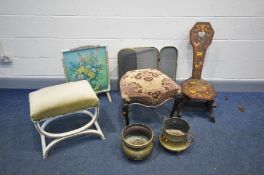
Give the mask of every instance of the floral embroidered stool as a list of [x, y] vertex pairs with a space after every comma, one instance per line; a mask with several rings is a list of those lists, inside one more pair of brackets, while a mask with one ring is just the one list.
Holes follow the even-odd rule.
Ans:
[[123, 102], [123, 114], [125, 118], [126, 125], [129, 125], [128, 110], [129, 105], [135, 104], [142, 105], [148, 107], [156, 107], [163, 104], [165, 102], [170, 99], [174, 99], [180, 92], [181, 87], [177, 85], [175, 81], [160, 71], [155, 69], [140, 69], [134, 70], [129, 71], [123, 75], [120, 81], [120, 89], [121, 95]]
[[[55, 145], [65, 139], [81, 135], [90, 134], [96, 135], [104, 139], [104, 136], [97, 122], [99, 111], [99, 100], [96, 95], [89, 83], [85, 80], [80, 80], [82, 81], [71, 82], [59, 85], [48, 87], [29, 93], [30, 115], [31, 119], [40, 135], [43, 153], [43, 158], [46, 158], [50, 149]], [[73, 113], [83, 113], [92, 118], [87, 124], [77, 129], [62, 133], [52, 133], [45, 130], [46, 126], [50, 123], [56, 119], [60, 117], [64, 117]], [[49, 144], [46, 144], [46, 137], [53, 139]], [[95, 129], [91, 128], [93, 124]], [[91, 109], [95, 109], [94, 110], [93, 114]]]
[[210, 23], [208, 22], [197, 22], [193, 27], [190, 32], [190, 41], [193, 47], [193, 64], [192, 77], [189, 79], [185, 80], [182, 84], [182, 95], [183, 95], [181, 103], [180, 102], [178, 110], [176, 116], [181, 117], [182, 107], [183, 109], [184, 104], [190, 100], [192, 100], [205, 101], [209, 110], [209, 118], [211, 122], [215, 122], [214, 116], [213, 113], [213, 108], [215, 107], [214, 102], [214, 98], [216, 97], [216, 93], [213, 86], [208, 82], [202, 79], [201, 80], [201, 75], [205, 56], [207, 48], [211, 43], [213, 38], [214, 32], [212, 27]]

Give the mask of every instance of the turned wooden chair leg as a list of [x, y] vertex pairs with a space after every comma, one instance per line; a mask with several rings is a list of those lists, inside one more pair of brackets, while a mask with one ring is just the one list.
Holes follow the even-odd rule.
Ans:
[[214, 102], [214, 100], [209, 101], [207, 102], [207, 106], [209, 111], [209, 121], [212, 121], [210, 122], [215, 123], [214, 111], [213, 110], [216, 106]]
[[128, 107], [129, 109], [128, 104], [123, 104], [122, 110], [123, 114], [123, 115], [125, 119], [126, 126], [129, 125], [128, 111]]

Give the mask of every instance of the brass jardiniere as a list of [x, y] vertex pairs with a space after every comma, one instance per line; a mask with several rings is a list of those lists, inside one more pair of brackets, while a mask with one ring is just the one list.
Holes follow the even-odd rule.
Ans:
[[159, 140], [162, 146], [168, 150], [170, 151], [179, 152], [183, 151], [186, 149], [187, 149], [191, 142], [189, 130], [190, 129], [189, 125], [185, 120], [175, 117], [167, 119], [166, 120], [165, 118], [162, 131], [159, 137]]
[[129, 159], [136, 160], [143, 160], [149, 156], [152, 152], [153, 148], [154, 138], [153, 132], [151, 128], [145, 125], [141, 124], [132, 124], [127, 126], [122, 130], [121, 137], [121, 148], [123, 152]]

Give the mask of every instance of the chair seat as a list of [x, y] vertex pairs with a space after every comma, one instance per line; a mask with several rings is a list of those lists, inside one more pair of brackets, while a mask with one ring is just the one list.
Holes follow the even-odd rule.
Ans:
[[174, 97], [178, 94], [180, 90], [180, 86], [176, 84], [176, 82], [163, 73], [158, 70], [154, 69], [139, 69], [135, 70], [129, 71], [123, 75], [120, 81], [120, 90], [122, 99], [127, 103], [138, 103], [150, 106], [155, 106], [160, 104], [170, 98]]
[[182, 92], [187, 96], [192, 99], [203, 100], [212, 100], [216, 97], [216, 93], [212, 85], [208, 82], [202, 79], [186, 79], [182, 84]]
[[53, 86], [47, 87], [30, 93], [29, 96], [30, 110], [30, 114], [32, 121], [38, 121], [59, 115], [61, 115], [77, 111], [86, 109], [90, 107], [95, 107], [99, 106], [99, 100], [96, 95], [89, 83], [89, 82], [85, 80], [80, 80], [82, 81], [71, 82]]

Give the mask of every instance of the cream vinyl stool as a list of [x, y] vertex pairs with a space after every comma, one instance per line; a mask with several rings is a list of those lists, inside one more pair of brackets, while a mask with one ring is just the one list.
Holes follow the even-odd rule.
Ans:
[[[50, 149], [60, 142], [68, 138], [69, 138], [81, 135], [90, 134], [99, 136], [101, 139], [105, 139], [103, 134], [97, 121], [99, 113], [99, 100], [96, 95], [89, 83], [89, 82], [85, 80], [80, 81], [67, 83], [44, 88], [30, 93], [29, 96], [30, 111], [30, 115], [31, 119], [40, 135], [41, 139], [42, 148], [43, 154], [43, 158], [46, 158]], [[66, 116], [74, 113], [83, 113], [88, 115], [91, 119], [87, 124], [77, 129], [62, 133], [52, 133], [45, 131], [45, 127], [50, 123], [56, 119], [62, 117]], [[46, 137], [54, 139], [48, 144], [46, 144]], [[94, 113], [87, 110], [94, 107]], [[94, 124], [96, 129], [91, 129]]]

